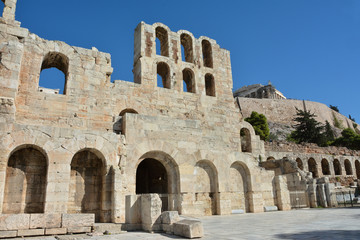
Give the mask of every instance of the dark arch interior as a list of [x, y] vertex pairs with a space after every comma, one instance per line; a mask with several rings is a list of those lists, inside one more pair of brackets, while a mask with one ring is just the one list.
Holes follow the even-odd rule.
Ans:
[[312, 173], [313, 177], [313, 178], [317, 178], [318, 176], [317, 166], [315, 160], [312, 158], [310, 158], [308, 162], [308, 167], [310, 172]]
[[47, 168], [47, 158], [38, 150], [32, 147], [28, 147], [16, 151], [10, 156], [6, 172], [6, 178], [3, 207], [3, 213], [15, 214], [18, 213], [43, 213], [44, 211], [45, 196], [46, 190]]
[[211, 45], [209, 41], [203, 39], [202, 44], [203, 60], [205, 68], [206, 67], [213, 68], [213, 64], [212, 53]]
[[182, 60], [188, 62], [193, 63], [194, 59], [193, 56], [192, 39], [188, 34], [184, 34], [183, 32], [180, 37], [181, 41], [181, 45], [183, 49], [183, 53]]
[[336, 159], [335, 158], [334, 163], [333, 161], [335, 175], [340, 175], [342, 174], [340, 162]]
[[345, 167], [346, 175], [352, 175], [353, 174], [352, 171], [352, 167], [350, 162], [347, 158], [344, 163]]
[[357, 179], [360, 179], [360, 163], [357, 159], [355, 162], [355, 166], [356, 170]]
[[330, 175], [330, 170], [328, 161], [326, 159], [322, 159], [321, 163], [322, 169], [323, 176], [324, 175]]
[[248, 129], [244, 128], [242, 128], [240, 132], [241, 144], [242, 153], [243, 152], [252, 152], [251, 142], [251, 138], [250, 131]]
[[156, 193], [160, 194], [164, 194], [168, 193], [168, 179], [167, 172], [165, 168], [162, 163], [157, 160], [148, 158], [142, 161], [139, 165], [137, 169], [136, 176], [136, 194]]
[[[163, 28], [161, 27], [157, 27], [156, 30], [156, 37], [159, 41], [157, 42], [160, 42], [160, 55], [163, 56], [169, 57], [169, 50], [168, 35], [167, 31]], [[158, 50], [158, 45], [157, 48]]]
[[206, 74], [205, 77], [205, 85], [206, 95], [209, 96], [215, 96], [215, 86], [214, 77], [210, 74]]
[[296, 159], [296, 160], [298, 168], [302, 170], [305, 169], [303, 167], [303, 163], [301, 159], [299, 158]]
[[186, 85], [186, 89], [185, 90], [185, 86], [183, 90], [188, 92], [195, 93], [195, 89], [193, 75], [192, 71], [189, 69], [184, 69], [182, 73], [183, 73], [183, 80], [185, 85]]

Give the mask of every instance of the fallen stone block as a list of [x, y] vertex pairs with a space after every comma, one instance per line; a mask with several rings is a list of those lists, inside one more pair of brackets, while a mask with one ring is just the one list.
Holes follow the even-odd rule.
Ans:
[[50, 229], [45, 229], [45, 235], [62, 235], [67, 233], [67, 228], [48, 228]]
[[67, 233], [87, 233], [91, 232], [91, 227], [81, 227], [75, 226], [73, 227], [67, 227]]
[[14, 230], [29, 229], [30, 223], [30, 214], [3, 214], [1, 215], [0, 216], [0, 231]]
[[44, 229], [28, 229], [26, 230], [18, 230], [18, 234], [16, 234], [20, 237], [31, 236], [39, 236], [44, 235]]
[[6, 238], [17, 237], [17, 231], [0, 231], [0, 238]]
[[203, 237], [203, 227], [201, 222], [196, 220], [182, 220], [173, 224], [174, 232], [175, 235], [181, 236], [189, 238], [198, 238]]
[[264, 206], [264, 211], [267, 212], [278, 211], [278, 207], [276, 206]]
[[165, 211], [161, 213], [161, 220], [163, 224], [172, 224], [179, 221], [180, 219], [177, 211]]
[[107, 233], [114, 234], [118, 234], [123, 232], [122, 228], [122, 224], [106, 223], [96, 223], [94, 226], [94, 231], [100, 233], [109, 232]]
[[62, 228], [75, 227], [90, 227], [94, 225], [95, 219], [95, 214], [62, 214], [62, 222], [61, 226]]
[[245, 213], [243, 209], [235, 209], [231, 211], [231, 214], [244, 214]]

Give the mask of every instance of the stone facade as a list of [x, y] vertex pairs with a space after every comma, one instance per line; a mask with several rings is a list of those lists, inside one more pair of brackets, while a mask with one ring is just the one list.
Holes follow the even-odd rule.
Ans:
[[286, 97], [278, 90], [272, 85], [270, 81], [269, 80], [268, 85], [256, 84], [251, 85], [247, 86], [244, 86], [234, 92], [233, 96], [236, 97], [254, 98], [263, 99], [263, 98], [268, 99], [286, 99]]
[[[269, 154], [249, 123], [244, 122], [232, 95], [232, 77], [229, 51], [223, 49], [213, 40], [206, 37], [195, 38], [190, 32], [183, 30], [174, 32], [160, 22], [150, 25], [142, 22], [135, 28], [134, 63], [134, 82], [110, 81], [112, 70], [110, 54], [99, 52], [96, 48], [88, 49], [70, 46], [63, 42], [45, 40], [23, 28], [13, 17], [17, 0], [6, 0], [4, 12], [0, 24], [0, 213], [13, 215], [30, 214], [93, 214], [96, 222], [126, 223], [130, 227], [148, 227], [154, 212], [159, 216], [158, 207], [163, 211], [177, 211], [182, 215], [204, 215], [227, 214], [241, 210], [245, 212], [262, 212], [270, 206], [275, 206], [282, 211], [291, 209], [288, 179], [298, 177], [295, 186], [306, 187], [301, 178], [301, 172], [294, 166], [290, 172], [280, 172], [280, 167], [262, 166]], [[64, 94], [39, 87], [39, 79], [42, 69], [56, 68], [64, 73]], [[156, 204], [149, 204], [142, 194], [156, 193]], [[160, 52], [156, 51], [156, 39], [161, 43]], [[185, 56], [182, 62], [181, 45], [184, 49]], [[149, 223], [141, 219], [151, 219]]]

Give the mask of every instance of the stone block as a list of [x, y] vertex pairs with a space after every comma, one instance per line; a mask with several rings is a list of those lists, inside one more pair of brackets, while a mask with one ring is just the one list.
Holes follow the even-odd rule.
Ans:
[[19, 237], [30, 236], [39, 236], [44, 235], [44, 229], [29, 229], [25, 230], [18, 230], [18, 235]]
[[74, 226], [70, 226], [72, 227], [67, 227], [67, 233], [86, 233], [91, 232], [91, 227], [84, 227]]
[[30, 214], [4, 214], [0, 215], [0, 231], [12, 230], [16, 230], [29, 229], [30, 219]]
[[174, 223], [173, 226], [174, 234], [180, 236], [190, 238], [198, 238], [203, 237], [204, 233], [202, 224], [200, 221], [194, 220], [181, 220], [181, 221]]
[[161, 213], [161, 222], [164, 224], [173, 224], [175, 222], [180, 221], [179, 216], [177, 211], [166, 211]]
[[267, 212], [278, 211], [278, 207], [276, 206], [264, 206], [264, 212]]
[[61, 214], [31, 214], [30, 217], [30, 229], [41, 228], [60, 228], [61, 226]]
[[67, 233], [67, 228], [48, 228], [50, 229], [45, 229], [45, 235], [62, 235]]
[[161, 217], [160, 216], [161, 214], [162, 202], [158, 194], [142, 194], [141, 197], [141, 217], [143, 228], [143, 230], [148, 231], [156, 231], [161, 230], [161, 227], [154, 225], [159, 225], [161, 221]]
[[3, 238], [7, 238], [16, 237], [17, 235], [17, 231], [0, 231], [0, 239]]
[[169, 234], [173, 234], [174, 230], [173, 231], [174, 227], [173, 224], [162, 224], [162, 229], [165, 233]]
[[95, 219], [95, 214], [62, 214], [62, 222], [61, 227], [65, 228], [72, 227], [90, 227], [94, 225]]
[[243, 214], [246, 212], [242, 209], [235, 209], [231, 211], [231, 214]]
[[123, 232], [122, 228], [122, 224], [106, 223], [96, 223], [94, 226], [94, 231], [100, 233], [104, 233], [106, 231], [111, 234], [118, 234]]

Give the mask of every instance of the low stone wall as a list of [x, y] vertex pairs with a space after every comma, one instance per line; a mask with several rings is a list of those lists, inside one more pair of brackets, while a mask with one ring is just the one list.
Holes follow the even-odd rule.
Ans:
[[72, 233], [84, 233], [91, 232], [95, 219], [95, 214], [0, 214], [0, 238], [21, 237], [31, 236], [52, 235], [58, 235]]
[[320, 147], [315, 144], [311, 143], [295, 144], [297, 143], [289, 142], [280, 142], [274, 141], [272, 142], [265, 142], [264, 147], [265, 145], [265, 151], [268, 152], [296, 152], [304, 154], [308, 153], [315, 154], [339, 155], [354, 156], [360, 156], [360, 151], [352, 150], [349, 149], [344, 147], [337, 147], [333, 146], [325, 147]]

